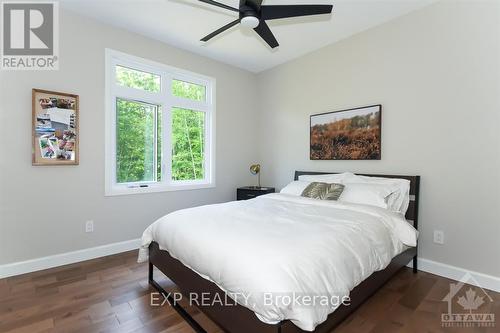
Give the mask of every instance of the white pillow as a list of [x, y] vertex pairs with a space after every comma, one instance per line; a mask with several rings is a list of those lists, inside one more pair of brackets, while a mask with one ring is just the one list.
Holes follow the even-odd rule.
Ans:
[[389, 186], [393, 193], [387, 199], [387, 209], [404, 215], [409, 207], [410, 195], [409, 197], [410, 185], [410, 181], [403, 179], [378, 177], [362, 176], [356, 175], [350, 172], [343, 172], [345, 173], [331, 174], [309, 175], [303, 175], [299, 176], [299, 181], [315, 182], [338, 183], [344, 184], [359, 183], [363, 184], [363, 183], [384, 185]]
[[342, 183], [343, 180], [347, 178], [355, 175], [349, 172], [345, 172], [343, 173], [335, 174], [331, 174], [309, 175], [302, 175], [298, 177], [300, 182], [301, 181], [316, 182], [337, 183]]
[[385, 185], [392, 189], [393, 193], [387, 200], [387, 209], [396, 212], [400, 213], [404, 215], [409, 207], [410, 195], [409, 196], [410, 188], [410, 181], [405, 179], [391, 178], [376, 177], [362, 176], [351, 174], [345, 177], [342, 184], [359, 183], [374, 184]]
[[389, 186], [380, 184], [360, 183], [349, 183], [345, 185], [344, 190], [338, 200], [339, 202], [343, 202], [375, 206], [387, 209], [389, 208], [388, 199], [397, 189]]
[[299, 180], [300, 181], [294, 181], [290, 183], [280, 191], [280, 193], [285, 194], [300, 196], [304, 190], [311, 182], [307, 181], [303, 181]]

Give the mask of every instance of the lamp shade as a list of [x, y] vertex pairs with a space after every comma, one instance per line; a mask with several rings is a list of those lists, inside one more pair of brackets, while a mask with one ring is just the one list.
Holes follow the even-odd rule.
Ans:
[[254, 164], [250, 166], [250, 172], [254, 175], [255, 175], [259, 174], [261, 166], [259, 165], [261, 164]]

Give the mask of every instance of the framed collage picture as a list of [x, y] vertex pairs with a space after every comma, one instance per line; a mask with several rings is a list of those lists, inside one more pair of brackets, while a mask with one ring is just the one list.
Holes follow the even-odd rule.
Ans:
[[51, 165], [78, 165], [79, 161], [79, 131], [78, 127], [79, 123], [79, 96], [71, 94], [36, 89], [32, 89], [32, 164], [36, 166]]

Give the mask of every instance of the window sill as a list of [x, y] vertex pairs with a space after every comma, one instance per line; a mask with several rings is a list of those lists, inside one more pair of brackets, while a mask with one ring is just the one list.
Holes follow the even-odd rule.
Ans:
[[151, 186], [144, 188], [129, 188], [122, 186], [115, 186], [105, 189], [105, 196], [119, 196], [139, 194], [158, 193], [164, 192], [183, 191], [196, 190], [203, 189], [216, 188], [215, 183], [196, 183], [190, 184], [183, 183], [185, 184], [161, 185]]

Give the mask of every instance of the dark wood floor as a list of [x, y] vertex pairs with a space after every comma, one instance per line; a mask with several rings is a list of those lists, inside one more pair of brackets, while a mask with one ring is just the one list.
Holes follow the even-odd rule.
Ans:
[[[162, 307], [150, 307], [150, 289], [147, 282], [147, 265], [136, 263], [136, 252], [134, 251], [67, 266], [0, 280], [0, 332], [18, 333], [61, 332], [159, 332], [182, 333], [193, 332], [190, 328], [175, 311], [168, 306]], [[496, 328], [441, 328], [441, 314], [447, 311], [447, 304], [441, 300], [448, 293], [450, 280], [426, 273], [412, 274], [410, 269], [403, 269], [388, 283], [337, 328], [334, 333], [393, 332], [499, 332], [500, 322]], [[211, 333], [222, 331], [194, 307], [187, 307], [189, 312]], [[484, 305], [481, 312], [493, 312], [500, 319], [500, 293], [488, 292], [494, 301]], [[176, 288], [166, 279], [160, 279], [161, 283], [170, 290]], [[160, 276], [158, 271], [154, 277]]]

